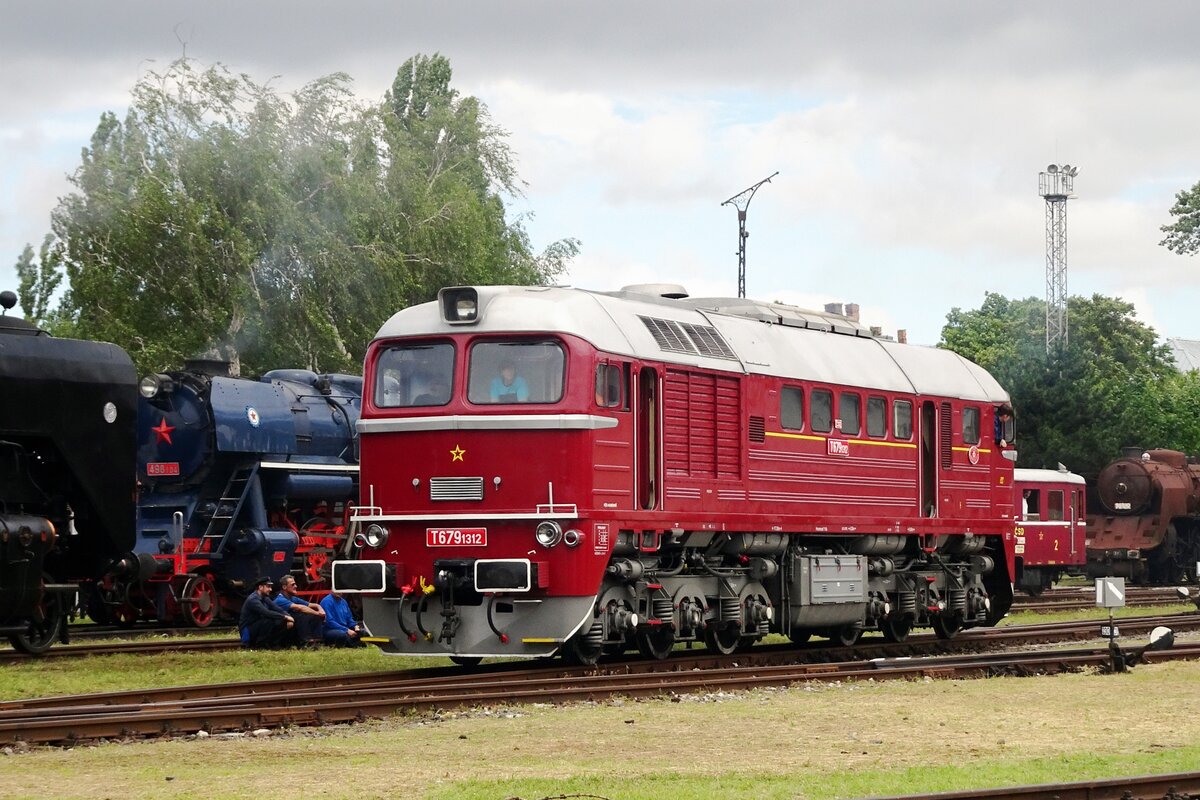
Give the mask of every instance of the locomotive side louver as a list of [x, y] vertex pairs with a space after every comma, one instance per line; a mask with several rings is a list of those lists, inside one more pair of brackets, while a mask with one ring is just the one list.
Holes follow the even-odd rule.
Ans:
[[718, 331], [712, 327], [643, 316], [639, 316], [660, 348], [665, 351], [701, 355], [712, 358], [737, 361], [737, 357]]
[[435, 501], [478, 501], [483, 499], [484, 487], [484, 477], [432, 477], [430, 481], [430, 500]]
[[749, 430], [748, 428], [749, 440], [752, 442], [760, 443], [765, 441], [765, 427], [764, 418], [759, 416], [751, 416], [749, 419]]

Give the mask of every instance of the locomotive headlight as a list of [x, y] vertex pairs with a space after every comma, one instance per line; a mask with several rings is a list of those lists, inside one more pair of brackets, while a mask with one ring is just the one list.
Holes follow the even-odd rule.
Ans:
[[471, 287], [447, 287], [439, 290], [439, 298], [443, 319], [449, 324], [469, 324], [476, 323], [479, 318], [479, 304], [477, 291]]
[[151, 374], [143, 378], [139, 385], [139, 391], [142, 396], [147, 399], [153, 399], [161, 393], [169, 393], [174, 390], [174, 383], [170, 376], [163, 374]]
[[385, 544], [389, 536], [389, 530], [380, 525], [376, 524], [371, 524], [365, 530], [363, 536], [363, 540], [368, 547], [375, 548], [380, 548]]
[[557, 522], [551, 521], [544, 521], [538, 524], [535, 532], [535, 536], [539, 544], [547, 548], [555, 547], [563, 538], [563, 532], [561, 527]]
[[563, 533], [563, 543], [569, 547], [576, 547], [582, 539], [582, 534], [579, 530], [573, 529], [569, 529]]

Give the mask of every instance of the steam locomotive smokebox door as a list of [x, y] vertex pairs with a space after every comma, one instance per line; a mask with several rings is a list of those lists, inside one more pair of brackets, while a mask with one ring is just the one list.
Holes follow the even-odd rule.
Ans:
[[790, 619], [793, 627], [809, 627], [835, 625], [857, 622], [864, 616], [867, 597], [867, 567], [865, 557], [848, 555], [796, 555], [792, 563], [790, 594]]
[[212, 382], [211, 401], [216, 430], [217, 449], [223, 452], [251, 452], [267, 454], [290, 454], [296, 452], [296, 434], [292, 409], [274, 385], [261, 382], [216, 378]]

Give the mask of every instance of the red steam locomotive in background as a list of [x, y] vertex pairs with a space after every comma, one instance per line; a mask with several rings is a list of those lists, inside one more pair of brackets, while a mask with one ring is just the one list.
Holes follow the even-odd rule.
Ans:
[[402, 310], [385, 323], [366, 355], [361, 434], [360, 560], [335, 562], [334, 588], [361, 593], [370, 639], [387, 652], [449, 656], [463, 662], [485, 657], [565, 655], [584, 664], [630, 647], [664, 658], [676, 642], [701, 642], [724, 654], [776, 631], [800, 642], [815, 634], [851, 644], [867, 629], [901, 641], [915, 627], [930, 627], [941, 637], [1000, 619], [1012, 602], [1014, 501], [1011, 422], [996, 415], [1009, 396], [985, 370], [948, 350], [905, 345], [877, 337], [847, 318], [745, 299], [692, 299], [677, 286], [631, 287], [607, 294], [564, 287], [446, 287], [436, 301]]

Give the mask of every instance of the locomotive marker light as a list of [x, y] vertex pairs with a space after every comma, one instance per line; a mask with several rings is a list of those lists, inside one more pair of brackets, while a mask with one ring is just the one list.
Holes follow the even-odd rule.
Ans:
[[175, 390], [174, 382], [168, 375], [162, 374], [152, 374], [144, 377], [139, 384], [139, 392], [145, 399], [152, 399], [156, 397], [161, 393], [169, 393]]

